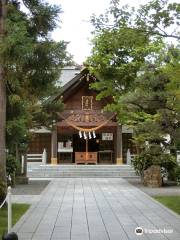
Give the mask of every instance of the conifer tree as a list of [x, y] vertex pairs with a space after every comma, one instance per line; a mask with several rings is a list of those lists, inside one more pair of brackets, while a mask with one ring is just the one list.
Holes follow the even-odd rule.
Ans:
[[[4, 68], [2, 60], [0, 63], [0, 203], [3, 201], [6, 195], [6, 189], [7, 185], [6, 178], [6, 164], [5, 157], [6, 159], [5, 148], [6, 150], [5, 143], [5, 135], [6, 115], [6, 87], [5, 83]], [[0, 3], [0, 37], [1, 43], [4, 36], [4, 30], [5, 10], [5, 0], [1, 0]]]
[[[156, 160], [163, 161], [160, 155], [166, 153], [168, 149], [175, 156], [178, 145], [180, 121], [179, 101], [180, 91], [179, 79], [180, 75], [179, 68], [180, 70], [180, 47], [178, 43], [180, 36], [178, 31], [180, 23], [180, 3], [170, 3], [166, 0], [156, 0], [150, 1], [146, 5], [142, 5], [137, 9], [128, 6], [120, 7], [118, 0], [113, 0], [109, 9], [105, 14], [98, 17], [92, 16], [92, 22], [95, 28], [94, 32], [92, 56], [87, 61], [90, 66], [92, 71], [99, 77], [100, 81], [92, 84], [92, 88], [101, 91], [97, 98], [100, 99], [107, 96], [113, 96], [114, 102], [105, 108], [109, 110], [117, 112], [117, 117], [120, 123], [128, 125], [134, 129], [134, 139], [141, 151], [145, 151], [147, 142], [152, 146], [146, 154], [146, 157], [152, 153], [156, 156]], [[168, 44], [168, 39], [173, 39], [174, 44]], [[166, 139], [167, 135], [171, 137], [167, 144]], [[153, 165], [153, 160], [148, 162]]]
[[[42, 124], [49, 126], [52, 121], [56, 117], [55, 112], [62, 109], [62, 102], [57, 102], [52, 105], [50, 111], [46, 99], [57, 91], [56, 82], [60, 74], [60, 70], [71, 58], [66, 49], [67, 43], [63, 41], [55, 42], [51, 37], [51, 33], [57, 26], [61, 10], [60, 6], [52, 5], [40, 0], [24, 0], [21, 2], [17, 0], [8, 0], [6, 5], [7, 15], [5, 22], [5, 35], [0, 44], [0, 51], [1, 59], [3, 62], [4, 75], [3, 79], [6, 85], [7, 99], [7, 122], [6, 126], [7, 134], [6, 148], [14, 155], [18, 155], [17, 152], [19, 146], [27, 141], [29, 129]], [[5, 193], [5, 191], [0, 189], [2, 200]], [[4, 161], [5, 155], [1, 157], [0, 162], [4, 164], [5, 160]]]

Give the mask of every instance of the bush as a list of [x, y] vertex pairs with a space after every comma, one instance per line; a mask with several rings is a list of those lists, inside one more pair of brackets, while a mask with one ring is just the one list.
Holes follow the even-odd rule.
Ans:
[[[11, 154], [7, 154], [6, 161], [6, 169], [8, 181], [8, 184], [13, 186], [15, 183], [15, 174], [17, 167], [17, 162], [15, 157]], [[11, 181], [10, 182], [9, 176], [11, 177]]]
[[175, 169], [175, 179], [178, 185], [180, 185], [180, 166], [177, 166]]
[[169, 173], [174, 170], [177, 166], [177, 163], [175, 157], [174, 157], [170, 154], [165, 153], [157, 146], [145, 149], [131, 161], [137, 174], [141, 176], [143, 179], [143, 174], [146, 169], [153, 165], [158, 165], [163, 168], [161, 169], [163, 170], [162, 175], [166, 173], [166, 172]]
[[132, 165], [133, 165], [137, 175], [138, 175], [142, 177], [143, 177], [143, 173], [145, 169], [146, 170], [149, 166], [150, 168], [151, 164], [146, 157], [142, 154], [135, 156], [132, 160]]

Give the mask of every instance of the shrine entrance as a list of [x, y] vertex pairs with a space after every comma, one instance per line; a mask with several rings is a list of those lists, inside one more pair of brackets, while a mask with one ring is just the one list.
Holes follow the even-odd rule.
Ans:
[[[73, 146], [74, 152], [86, 152], [86, 141], [84, 138], [80, 138], [78, 134], [74, 134], [73, 137]], [[87, 150], [90, 152], [98, 152], [99, 150], [99, 133], [96, 138], [94, 138], [88, 139], [87, 145], [88, 143], [88, 148]]]
[[[66, 84], [63, 87], [62, 91], [49, 100], [53, 102], [60, 100], [64, 102], [64, 110], [57, 113], [58, 117], [57, 121], [53, 123], [48, 139], [48, 158], [47, 162], [53, 164], [123, 164], [122, 154], [123, 152], [122, 135], [122, 125], [117, 122], [116, 113], [103, 110], [107, 104], [114, 102], [112, 97], [103, 98], [99, 102], [97, 99], [97, 92], [89, 87], [91, 83], [98, 81], [95, 76], [90, 74], [88, 69], [86, 68], [77, 75]], [[34, 142], [33, 142], [30, 150], [33, 154], [33, 150], [36, 146], [38, 152], [43, 151], [37, 147], [40, 146]], [[46, 145], [42, 146], [47, 149]]]
[[80, 138], [78, 134], [74, 134], [73, 137], [73, 147], [74, 151], [73, 162], [76, 163], [90, 163], [97, 164], [98, 162], [99, 140], [99, 135], [96, 136], [96, 138], [88, 138], [84, 139], [83, 137]]
[[108, 129], [112, 132], [107, 133], [107, 128], [104, 127], [102, 130], [104, 132], [98, 132], [93, 138], [93, 136], [89, 138], [85, 138], [76, 133], [68, 133], [64, 135], [60, 134], [58, 134], [58, 152], [57, 156], [58, 160], [57, 162], [60, 164], [112, 164], [116, 163], [116, 153], [115, 151], [117, 143], [116, 140], [116, 128], [114, 127]]

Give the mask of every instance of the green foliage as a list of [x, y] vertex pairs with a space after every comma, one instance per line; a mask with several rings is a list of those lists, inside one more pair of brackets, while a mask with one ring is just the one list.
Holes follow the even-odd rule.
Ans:
[[178, 185], [180, 185], [180, 166], [178, 165], [175, 169], [175, 179]]
[[136, 156], [132, 159], [132, 163], [137, 175], [138, 175], [142, 177], [143, 177], [144, 170], [148, 168], [150, 165], [150, 164], [147, 160], [146, 162], [146, 158], [144, 158], [144, 153], [143, 155], [141, 154]]
[[6, 166], [7, 176], [11, 175], [12, 176], [15, 172], [17, 168], [17, 161], [15, 157], [11, 154], [7, 154], [6, 162]]
[[[21, 217], [28, 209], [30, 205], [26, 204], [13, 204], [12, 207], [12, 223], [14, 226]], [[0, 238], [1, 238], [4, 233], [7, 233], [7, 220], [8, 222], [7, 215], [7, 206], [0, 209]]]
[[[95, 26], [95, 31], [98, 33], [105, 29], [117, 29], [121, 28], [126, 30], [127, 29], [136, 29], [137, 32], [142, 33], [148, 36], [151, 36], [155, 38], [164, 37], [169, 38], [180, 39], [178, 28], [180, 24], [180, 3], [174, 2], [174, 3], [167, 0], [152, 0], [136, 9], [127, 5], [123, 6], [120, 5], [121, 1], [119, 0], [112, 0], [109, 9], [103, 14], [98, 17], [93, 15], [91, 20], [93, 25]], [[171, 34], [167, 33], [169, 28], [171, 28]]]
[[[99, 35], [95, 37], [94, 42], [93, 41], [94, 47], [92, 52], [93, 56], [88, 59], [88, 63], [93, 71], [101, 81], [91, 85], [95, 88], [101, 92], [98, 97], [99, 99], [106, 96], [110, 95], [115, 96], [125, 92], [133, 85], [134, 80], [141, 65], [144, 62], [149, 50], [147, 50], [149, 41], [147, 37], [142, 34], [140, 34], [135, 30], [128, 30], [120, 29], [116, 30], [107, 29], [109, 30], [102, 31]], [[143, 54], [138, 54], [143, 52]]]
[[[134, 136], [133, 140], [139, 150], [139, 154], [134, 160], [134, 165], [139, 174], [143, 176], [143, 170], [156, 163], [169, 171], [174, 171], [176, 151], [179, 145], [180, 131], [180, 86], [179, 82], [180, 74], [180, 47], [174, 40], [174, 45], [166, 43], [167, 38], [180, 39], [179, 33], [177, 30], [180, 24], [180, 4], [163, 1], [153, 0], [145, 5], [141, 5], [138, 10], [125, 6], [121, 7], [118, 0], [113, 0], [108, 11], [98, 17], [92, 16], [92, 23], [95, 27], [94, 34], [92, 56], [86, 61], [91, 66], [91, 70], [100, 80], [90, 86], [99, 91], [98, 100], [111, 95], [113, 102], [106, 106], [106, 110], [117, 112], [117, 118], [120, 124], [126, 124], [134, 130]], [[172, 34], [168, 34], [169, 28], [174, 29]], [[165, 140], [167, 136], [171, 137], [169, 141]], [[174, 157], [165, 152], [170, 152]], [[149, 149], [145, 144], [148, 143]]]
[[6, 159], [6, 170], [8, 185], [14, 186], [15, 184], [15, 174], [18, 167], [18, 163], [16, 158], [11, 154], [7, 154]]
[[155, 196], [154, 198], [161, 203], [172, 210], [178, 214], [180, 214], [180, 196]]
[[[56, 117], [55, 111], [62, 111], [62, 102], [54, 103], [51, 110], [47, 106], [46, 102], [47, 98], [59, 90], [56, 86], [56, 81], [58, 80], [60, 73], [60, 69], [71, 60], [71, 58], [66, 49], [68, 43], [63, 41], [58, 42], [52, 41], [50, 34], [55, 28], [59, 21], [59, 15], [61, 12], [61, 7], [56, 5], [52, 5], [40, 0], [31, 1], [25, 0], [21, 2], [14, 0], [13, 1], [9, 0], [7, 3], [7, 16], [5, 24], [6, 32], [4, 39], [1, 39], [0, 44], [0, 60], [3, 65], [5, 70], [5, 74], [7, 90], [7, 143], [7, 147], [12, 154], [17, 154], [17, 149], [24, 147], [29, 137], [29, 129], [41, 125], [49, 126]], [[25, 5], [26, 11], [22, 10]]]
[[173, 171], [176, 169], [177, 165], [176, 159], [171, 155], [167, 153], [164, 152], [159, 146], [160, 145], [152, 145], [143, 149], [139, 155], [135, 156], [135, 157], [132, 161], [133, 166], [139, 176], [140, 175], [142, 178], [144, 174], [144, 170], [153, 165], [158, 165], [162, 167], [163, 170], [164, 168], [164, 172], [168, 172]]

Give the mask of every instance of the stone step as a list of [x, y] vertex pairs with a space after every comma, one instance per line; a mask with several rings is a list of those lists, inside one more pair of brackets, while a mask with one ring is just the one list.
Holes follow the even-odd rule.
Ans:
[[68, 166], [65, 167], [60, 165], [59, 167], [59, 165], [55, 166], [51, 166], [43, 165], [41, 166], [29, 166], [28, 169], [34, 168], [35, 170], [35, 168], [48, 169], [96, 169], [94, 170], [101, 169], [123, 169], [121, 170], [128, 169], [133, 169], [133, 167], [129, 166], [124, 167], [116, 166], [118, 167], [112, 166], [114, 167], [98, 166], [91, 166], [87, 165], [81, 166], [77, 165], [76, 167], [76, 165], [72, 167], [68, 167]]
[[98, 174], [107, 173], [116, 174], [117, 172], [117, 174], [121, 173], [126, 174], [132, 174], [130, 173], [134, 174], [134, 171], [86, 171], [88, 170], [82, 171], [59, 171], [55, 170], [57, 171], [49, 171], [45, 170], [47, 171], [39, 170], [31, 170], [27, 172], [29, 172], [29, 173], [33, 172], [34, 173], [44, 173], [42, 172], [47, 173], [72, 173], [76, 174], [77, 173], [81, 174], [82, 173], [90, 174], [94, 174], [98, 173], [96, 174], [100, 173]]
[[72, 169], [72, 170], [75, 169], [83, 169], [81, 170], [88, 169], [93, 170], [102, 169], [106, 169], [104, 170], [111, 169], [116, 169], [123, 170], [134, 169], [131, 167], [122, 167], [124, 168], [120, 167], [87, 167], [89, 166], [85, 167], [51, 167], [41, 166], [43, 167], [39, 166], [40, 167], [36, 166], [34, 167], [28, 167], [28, 169], [51, 169], [49, 170], [54, 169], [66, 169], [64, 170], [69, 169], [67, 170]]
[[40, 169], [28, 169], [28, 172], [37, 171], [38, 173], [38, 171], [42, 172], [40, 171], [44, 172], [48, 172], [49, 171], [54, 172], [58, 171], [56, 172], [86, 172], [84, 171], [89, 172], [134, 172], [134, 170], [132, 169], [123, 169], [125, 170], [117, 169], [95, 169], [97, 170], [93, 169], [42, 169], [38, 168]]
[[29, 165], [28, 163], [28, 167], [27, 172], [28, 177], [35, 178], [50, 178], [77, 177], [114, 177], [133, 178], [137, 178], [137, 176], [132, 166], [128, 165], [41, 165], [33, 164]]
[[125, 175], [125, 174], [94, 174], [80, 173], [82, 174], [76, 173], [77, 174], [73, 173], [60, 173], [62, 174], [56, 173], [38, 173], [40, 174], [34, 173], [28, 173], [28, 177], [31, 178], [55, 178], [72, 177], [70, 178], [77, 177], [82, 177], [86, 178], [85, 177], [89, 178], [90, 177], [95, 177], [99, 178], [97, 177], [107, 178], [105, 177], [110, 178], [115, 178], [119, 177], [124, 178], [138, 178], [138, 176], [133, 174], [134, 175], [129, 174]]
[[133, 178], [137, 178], [137, 176], [132, 166], [128, 165], [80, 165], [82, 164], [76, 165], [70, 165], [66, 164], [60, 165], [50, 165], [52, 164], [43, 165], [39, 163], [28, 163], [27, 169], [27, 173], [28, 177], [35, 178], [53, 178], [74, 177], [112, 177]]
[[133, 169], [133, 167], [129, 165], [42, 165], [38, 164], [40, 165], [34, 164], [28, 164], [28, 169], [34, 168], [55, 169]]

